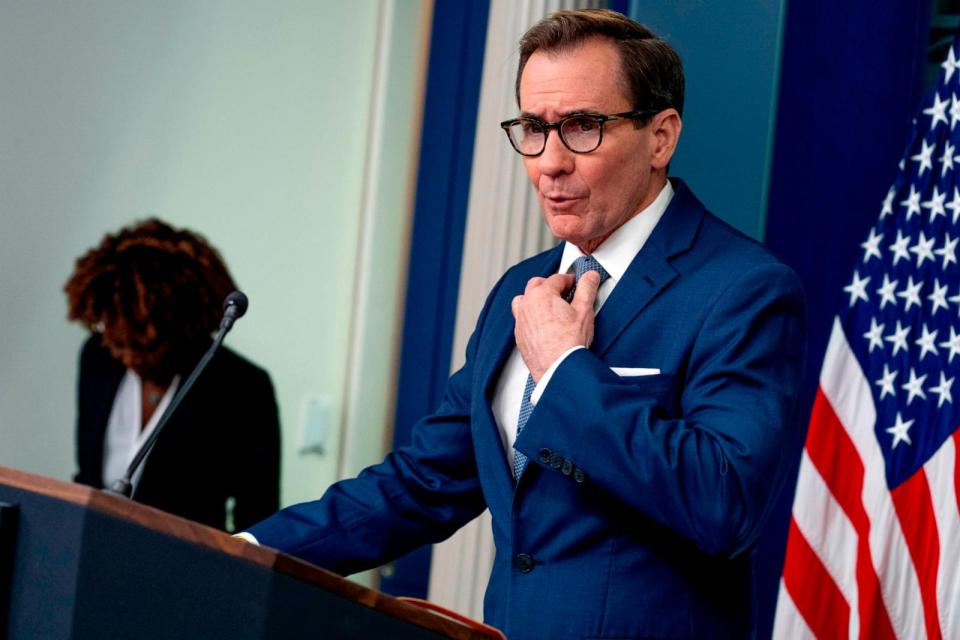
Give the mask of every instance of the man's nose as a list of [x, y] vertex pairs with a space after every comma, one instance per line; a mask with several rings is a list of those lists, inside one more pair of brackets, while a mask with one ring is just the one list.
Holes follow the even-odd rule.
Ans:
[[547, 136], [545, 147], [543, 152], [538, 159], [541, 173], [549, 176], [553, 176], [571, 172], [573, 168], [575, 158], [575, 154], [566, 147], [560, 138], [558, 131], [554, 130]]

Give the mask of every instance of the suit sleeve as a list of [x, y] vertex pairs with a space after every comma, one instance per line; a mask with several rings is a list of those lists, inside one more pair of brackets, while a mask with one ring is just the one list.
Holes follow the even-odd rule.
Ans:
[[272, 547], [345, 575], [378, 566], [425, 544], [442, 541], [482, 512], [486, 506], [480, 486], [471, 433], [470, 416], [474, 361], [478, 336], [489, 306], [489, 298], [477, 327], [468, 344], [465, 365], [449, 379], [439, 409], [414, 425], [411, 444], [388, 454], [383, 462], [362, 471], [357, 478], [341, 481], [331, 486], [319, 500], [291, 506], [248, 529], [260, 544]]
[[539, 452], [558, 452], [580, 469], [580, 478], [630, 508], [688, 538], [707, 553], [734, 557], [749, 548], [755, 541], [773, 498], [784, 483], [784, 456], [795, 449], [803, 430], [797, 428], [796, 401], [803, 375], [805, 332], [805, 304], [800, 282], [790, 269], [774, 262], [751, 268], [714, 297], [690, 352], [685, 371], [629, 379], [619, 377], [591, 351], [579, 349], [560, 364], [515, 446], [532, 460], [544, 464]]

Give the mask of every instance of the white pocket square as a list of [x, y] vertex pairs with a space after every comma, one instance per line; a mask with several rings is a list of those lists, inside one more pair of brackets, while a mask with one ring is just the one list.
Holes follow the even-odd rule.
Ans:
[[660, 368], [642, 368], [620, 367], [609, 367], [613, 372], [619, 376], [625, 377], [636, 376], [641, 376], [656, 375], [661, 373]]

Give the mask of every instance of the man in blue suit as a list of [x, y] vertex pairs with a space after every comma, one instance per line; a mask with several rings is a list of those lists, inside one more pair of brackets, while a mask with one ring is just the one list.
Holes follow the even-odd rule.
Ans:
[[748, 637], [751, 632], [750, 552], [784, 481], [785, 457], [797, 454], [800, 437], [794, 415], [804, 359], [804, 300], [798, 277], [757, 244], [709, 214], [681, 180], [667, 180], [667, 168], [681, 133], [683, 70], [674, 50], [642, 26], [610, 11], [558, 12], [531, 29], [522, 39], [517, 88], [521, 116], [501, 124], [524, 163], [552, 233], [565, 242], [508, 270], [490, 293], [467, 348], [465, 366], [450, 378], [441, 407], [415, 425], [413, 442], [353, 479], [333, 485], [320, 500], [290, 507], [248, 530], [255, 540], [345, 574], [379, 565], [425, 543], [441, 541], [489, 506], [497, 552], [485, 599], [485, 620], [512, 638]]

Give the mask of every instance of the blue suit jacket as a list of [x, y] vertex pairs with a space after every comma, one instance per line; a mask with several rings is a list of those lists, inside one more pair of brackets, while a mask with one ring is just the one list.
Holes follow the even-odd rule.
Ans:
[[[372, 567], [427, 542], [442, 540], [489, 506], [497, 552], [485, 600], [485, 621], [504, 630], [510, 640], [530, 638], [748, 637], [751, 630], [750, 551], [784, 480], [785, 456], [798, 454], [801, 436], [794, 413], [804, 360], [804, 300], [798, 277], [757, 244], [708, 213], [682, 182], [676, 181], [676, 195], [650, 237], [597, 315], [593, 348], [576, 351], [559, 366], [515, 446], [532, 460], [516, 487], [489, 404], [499, 374], [514, 345], [510, 302], [533, 276], [555, 273], [561, 256], [560, 246], [514, 266], [500, 279], [487, 300], [467, 348], [466, 365], [450, 378], [441, 407], [416, 425], [412, 444], [390, 454], [382, 463], [330, 488], [321, 500], [290, 507], [250, 529], [260, 542], [345, 574]], [[620, 378], [610, 367], [658, 368], [660, 375]]]

